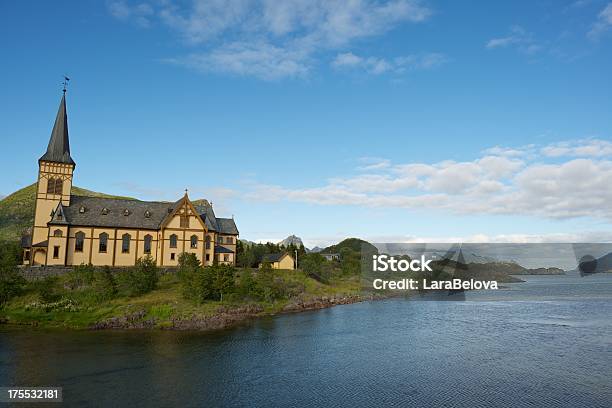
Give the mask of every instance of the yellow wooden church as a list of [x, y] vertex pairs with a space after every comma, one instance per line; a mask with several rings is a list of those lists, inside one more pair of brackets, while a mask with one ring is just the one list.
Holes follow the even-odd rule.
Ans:
[[136, 200], [79, 196], [71, 194], [75, 164], [70, 154], [65, 90], [64, 91], [46, 152], [38, 161], [39, 166], [34, 223], [31, 233], [22, 238], [24, 264], [54, 266], [73, 266], [83, 264], [90, 264], [98, 266], [132, 266], [140, 257], [151, 256], [159, 266], [177, 266], [180, 253], [194, 253], [203, 265], [211, 265], [215, 262], [223, 264], [236, 264], [236, 246], [239, 233], [233, 218], [217, 218], [210, 203], [205, 200], [198, 200], [194, 206], [187, 194], [175, 202], [153, 202]]

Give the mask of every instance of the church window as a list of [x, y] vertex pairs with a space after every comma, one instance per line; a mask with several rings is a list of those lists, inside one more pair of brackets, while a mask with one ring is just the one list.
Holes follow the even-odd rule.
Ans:
[[170, 258], [171, 260], [175, 260], [175, 253], [171, 253], [170, 256]]
[[58, 179], [55, 180], [54, 190], [54, 194], [60, 195], [62, 194], [63, 184], [63, 180], [58, 178]]
[[209, 235], [207, 235], [205, 239], [206, 243], [206, 249], [210, 249], [211, 245], [210, 246], [210, 241], [211, 239]]
[[229, 261], [229, 256], [228, 254], [224, 254], [224, 261], [227, 261], [225, 262]]
[[47, 194], [54, 194], [55, 188], [55, 178], [49, 178], [47, 181]]
[[54, 231], [53, 236], [56, 237], [62, 237], [62, 231], [59, 229], [58, 229]]
[[53, 257], [54, 259], [58, 259], [59, 257], [59, 253], [60, 247], [58, 246], [54, 246], [53, 251]]
[[144, 253], [146, 254], [150, 254], [151, 252], [151, 250], [152, 236], [147, 234], [144, 238]]
[[233, 244], [233, 238], [231, 237], [227, 237], [226, 239], [226, 243], [229, 244]]
[[127, 233], [122, 235], [122, 253], [129, 253], [130, 247], [130, 242], [131, 238], [130, 234]]
[[221, 236], [218, 237], [218, 241], [221, 245], [224, 241], [222, 236]]
[[170, 243], [170, 248], [176, 248], [177, 246], [177, 238], [178, 238], [176, 234], [172, 234], [169, 239]]
[[210, 255], [208, 254], [206, 254], [206, 261], [209, 261], [210, 259]]
[[103, 208], [101, 212], [102, 215], [107, 215], [109, 212], [108, 208]]
[[75, 252], [83, 252], [84, 243], [85, 235], [83, 232], [77, 232], [75, 235]]
[[107, 252], [108, 238], [108, 234], [106, 233], [101, 233], [99, 236], [99, 252], [101, 253], [105, 253]]
[[197, 248], [198, 242], [198, 237], [196, 235], [192, 235], [190, 239], [191, 247], [192, 248]]
[[189, 216], [186, 215], [182, 215], [180, 218], [180, 227], [183, 228], [189, 228]]

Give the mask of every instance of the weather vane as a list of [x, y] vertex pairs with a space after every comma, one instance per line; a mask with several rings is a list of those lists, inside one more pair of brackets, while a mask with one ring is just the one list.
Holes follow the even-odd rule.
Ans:
[[65, 75], [64, 76], [64, 81], [62, 82], [63, 88], [63, 92], [65, 95], [67, 88], [68, 83], [70, 80], [70, 78]]

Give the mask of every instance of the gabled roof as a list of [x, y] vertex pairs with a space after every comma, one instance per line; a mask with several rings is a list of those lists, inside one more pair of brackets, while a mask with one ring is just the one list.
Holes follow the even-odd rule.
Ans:
[[195, 209], [200, 215], [200, 216], [204, 221], [208, 229], [212, 231], [219, 231], [219, 227], [217, 223], [217, 219], [214, 212], [213, 208], [207, 200], [199, 200], [198, 204], [194, 204]]
[[[136, 200], [94, 197], [76, 196], [72, 195], [69, 207], [62, 207], [65, 222], [70, 225], [104, 227], [125, 228], [158, 229], [166, 217], [174, 210], [176, 203], [164, 202], [149, 202]], [[48, 225], [60, 224], [54, 218]]]
[[264, 255], [262, 260], [265, 262], [279, 262], [284, 256], [288, 256], [291, 258], [292, 258], [289, 254], [285, 253], [276, 253], [272, 254], [268, 254]]
[[218, 232], [222, 233], [223, 234], [231, 234], [238, 235], [239, 233], [233, 218], [217, 218], [217, 223], [219, 228]]
[[65, 92], [62, 97], [55, 121], [48, 146], [47, 150], [43, 156], [38, 160], [76, 165], [71, 157], [70, 152], [67, 115], [65, 97]]

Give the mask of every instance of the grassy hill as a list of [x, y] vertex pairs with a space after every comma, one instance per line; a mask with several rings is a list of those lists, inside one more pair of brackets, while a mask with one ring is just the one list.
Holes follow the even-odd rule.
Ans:
[[356, 252], [361, 252], [362, 247], [368, 251], [366, 252], [378, 253], [377, 248], [368, 242], [364, 240], [357, 238], [347, 238], [337, 244], [328, 247], [322, 250], [321, 253], [339, 253], [342, 248], [348, 248]]
[[[19, 240], [24, 230], [32, 226], [34, 214], [36, 189], [36, 182], [17, 191], [10, 195], [0, 200], [0, 241], [10, 241]], [[119, 198], [128, 198], [126, 197], [120, 197], [96, 192], [73, 186], [72, 193], [78, 195], [96, 197]]]

